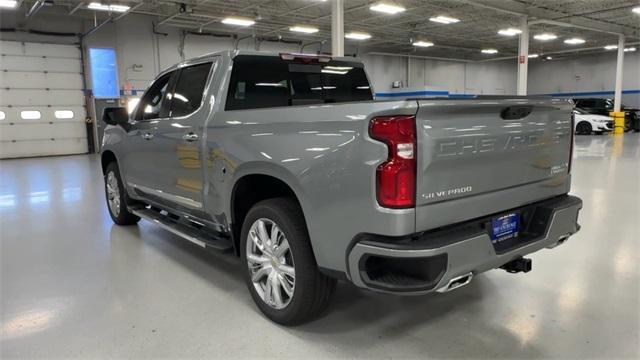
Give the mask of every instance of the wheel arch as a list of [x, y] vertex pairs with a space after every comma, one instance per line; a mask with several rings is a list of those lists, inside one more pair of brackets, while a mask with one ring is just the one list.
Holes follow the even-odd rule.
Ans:
[[307, 228], [307, 222], [300, 198], [290, 183], [277, 176], [270, 174], [259, 172], [254, 173], [248, 173], [241, 176], [236, 180], [233, 186], [230, 198], [231, 231], [236, 255], [239, 255], [240, 236], [244, 220], [251, 207], [260, 201], [272, 198], [285, 197], [293, 199], [299, 207]]
[[112, 162], [116, 162], [117, 164], [117, 158], [113, 152], [109, 150], [106, 150], [102, 152], [101, 157], [101, 165], [103, 176], [106, 172], [106, 169], [108, 165]]

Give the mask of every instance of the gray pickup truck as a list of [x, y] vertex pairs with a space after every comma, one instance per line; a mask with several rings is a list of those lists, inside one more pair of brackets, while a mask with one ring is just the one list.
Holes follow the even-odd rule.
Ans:
[[108, 123], [100, 154], [109, 214], [117, 225], [131, 225], [145, 218], [204, 248], [233, 251], [244, 264], [246, 282], [256, 304], [267, 317], [281, 324], [299, 324], [318, 316], [327, 306], [340, 278], [365, 289], [402, 294], [446, 292], [469, 283], [476, 274], [499, 267], [511, 272], [530, 271], [531, 261], [523, 256], [541, 249], [556, 247], [580, 229], [576, 221], [583, 202], [569, 194], [572, 150], [572, 102], [553, 98], [481, 97], [470, 99], [407, 99], [376, 102], [362, 63], [353, 58], [227, 51], [187, 60], [159, 74], [130, 116], [124, 108], [107, 108], [102, 119]]

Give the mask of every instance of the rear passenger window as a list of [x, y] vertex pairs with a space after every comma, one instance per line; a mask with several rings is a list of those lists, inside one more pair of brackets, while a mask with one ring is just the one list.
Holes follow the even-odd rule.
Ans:
[[333, 61], [326, 63], [301, 63], [283, 60], [277, 57], [241, 55], [234, 58], [233, 68], [226, 103], [226, 110], [252, 109], [298, 105], [333, 103], [372, 100], [371, 90], [362, 65], [358, 63], [345, 61]]
[[176, 117], [188, 115], [196, 111], [200, 106], [202, 102], [203, 94], [211, 67], [213, 63], [206, 63], [183, 68], [181, 71], [172, 96], [172, 102], [170, 114], [171, 117]]
[[[226, 106], [226, 110], [261, 108], [288, 106], [289, 102], [288, 69], [287, 64], [281, 61], [266, 61], [257, 63], [240, 57], [235, 58], [228, 93]], [[271, 58], [262, 57], [270, 60]]]

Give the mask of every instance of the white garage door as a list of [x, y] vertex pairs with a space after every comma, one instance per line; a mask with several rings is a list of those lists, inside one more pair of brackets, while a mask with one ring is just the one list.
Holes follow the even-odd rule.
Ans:
[[86, 113], [84, 102], [81, 57], [80, 50], [77, 46], [26, 42], [0, 41], [0, 158], [8, 158], [86, 153], [88, 149], [86, 129], [84, 121]]

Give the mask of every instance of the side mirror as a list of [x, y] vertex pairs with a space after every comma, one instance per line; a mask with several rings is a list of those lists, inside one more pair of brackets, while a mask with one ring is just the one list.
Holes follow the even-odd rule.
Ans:
[[109, 107], [104, 109], [102, 117], [102, 120], [106, 123], [110, 125], [115, 125], [115, 126], [119, 125], [124, 127], [129, 122], [129, 116], [126, 108], [122, 107]]

